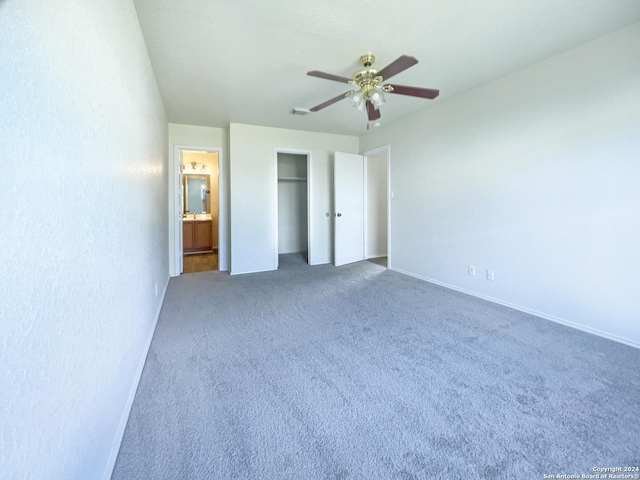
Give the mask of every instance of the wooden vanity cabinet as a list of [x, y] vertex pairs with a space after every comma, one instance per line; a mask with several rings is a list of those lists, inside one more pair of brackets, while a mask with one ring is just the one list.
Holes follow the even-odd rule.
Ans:
[[198, 248], [212, 249], [212, 221], [195, 221], [195, 246]]
[[189, 253], [211, 251], [212, 249], [212, 220], [197, 220], [195, 221], [183, 221], [183, 249], [184, 253]]
[[183, 247], [184, 251], [195, 248], [195, 222], [191, 222], [183, 221]]

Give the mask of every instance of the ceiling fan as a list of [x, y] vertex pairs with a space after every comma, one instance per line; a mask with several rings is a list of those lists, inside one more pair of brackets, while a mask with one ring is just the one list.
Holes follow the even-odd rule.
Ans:
[[366, 110], [368, 118], [370, 122], [380, 119], [381, 115], [379, 109], [385, 101], [384, 93], [393, 93], [429, 99], [435, 99], [439, 94], [439, 90], [393, 84], [383, 84], [383, 82], [418, 63], [415, 57], [403, 55], [379, 71], [372, 67], [375, 57], [372, 53], [361, 55], [360, 60], [364, 68], [357, 71], [349, 78], [314, 70], [307, 72], [307, 75], [353, 85], [358, 88], [344, 93], [311, 108], [310, 112], [316, 112], [329, 106], [345, 98], [349, 98], [353, 106], [362, 111]]

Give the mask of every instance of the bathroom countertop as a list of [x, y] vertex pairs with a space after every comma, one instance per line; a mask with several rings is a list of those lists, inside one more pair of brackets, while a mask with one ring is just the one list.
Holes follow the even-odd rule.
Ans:
[[183, 221], [205, 221], [212, 220], [212, 218], [210, 214], [195, 214], [195, 219], [193, 214], [188, 214], [186, 218], [183, 218]]

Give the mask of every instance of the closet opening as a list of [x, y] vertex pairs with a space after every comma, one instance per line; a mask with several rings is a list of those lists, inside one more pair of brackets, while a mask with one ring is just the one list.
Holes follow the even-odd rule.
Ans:
[[309, 210], [308, 206], [309, 192], [309, 178], [308, 174], [310, 158], [308, 153], [295, 153], [284, 151], [277, 151], [276, 156], [277, 178], [277, 255], [276, 268], [287, 268], [309, 264]]

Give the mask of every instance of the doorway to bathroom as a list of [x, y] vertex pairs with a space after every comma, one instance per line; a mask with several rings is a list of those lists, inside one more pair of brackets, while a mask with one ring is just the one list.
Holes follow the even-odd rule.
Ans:
[[219, 152], [181, 150], [181, 180], [180, 184], [182, 205], [182, 240], [183, 264], [182, 273], [190, 273], [215, 270], [219, 269], [219, 201]]

